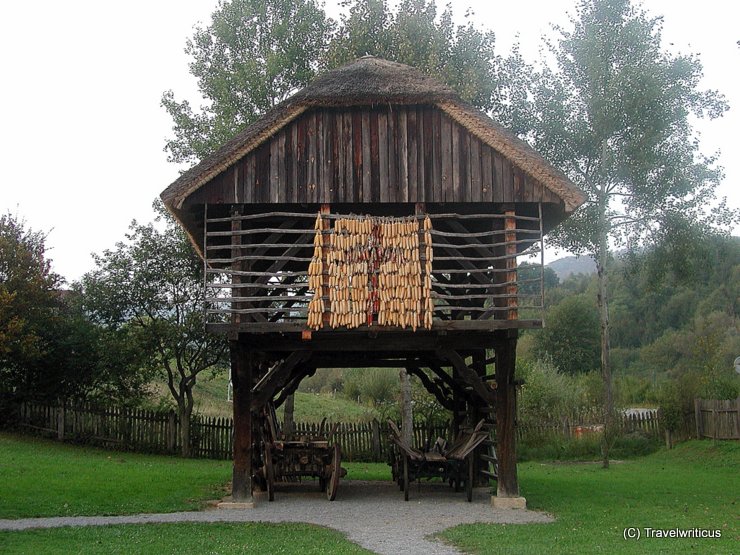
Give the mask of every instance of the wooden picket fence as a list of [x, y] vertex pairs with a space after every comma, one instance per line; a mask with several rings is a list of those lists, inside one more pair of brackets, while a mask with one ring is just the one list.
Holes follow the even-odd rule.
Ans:
[[[179, 421], [176, 412], [113, 407], [102, 408], [85, 405], [65, 407], [27, 401], [16, 404], [14, 420], [16, 427], [65, 441], [97, 446], [104, 448], [166, 454], [175, 454], [180, 452], [181, 445]], [[375, 420], [365, 423], [340, 423], [334, 439], [342, 446], [343, 459], [350, 461], [386, 461], [389, 451], [389, 432], [387, 424]], [[204, 417], [195, 415], [191, 420], [191, 455], [196, 458], [230, 459], [233, 452], [233, 423], [231, 418]], [[448, 424], [443, 422], [430, 425], [416, 423], [414, 427], [415, 446], [422, 447], [439, 436], [448, 437]], [[315, 435], [320, 432], [318, 423], [297, 422], [294, 426], [295, 434]], [[329, 425], [324, 424], [324, 431], [328, 430]]]
[[[533, 422], [526, 419], [520, 420], [516, 428], [518, 441], [545, 441], [552, 438], [569, 439], [577, 439], [599, 434], [603, 431], [603, 419], [598, 410], [586, 410], [574, 415], [566, 416], [558, 419], [554, 418]], [[619, 413], [617, 419], [620, 434], [630, 434], [638, 432], [648, 437], [657, 438], [662, 434], [657, 410], [646, 410], [638, 412]]]
[[[17, 403], [15, 422], [16, 426], [62, 440], [114, 449], [173, 454], [180, 453], [180, 425], [175, 411], [155, 411], [115, 407], [101, 408], [90, 406], [62, 407], [30, 402]], [[341, 423], [334, 439], [342, 445], [343, 459], [350, 461], [386, 461], [390, 449], [387, 423], [374, 420], [366, 423]], [[233, 451], [233, 419], [194, 416], [191, 421], [191, 453], [194, 458], [230, 459]], [[579, 415], [542, 422], [520, 421], [517, 430], [519, 441], [546, 441], [553, 438], [572, 439], [600, 433], [598, 412], [586, 412]], [[650, 437], [661, 437], [657, 411], [645, 411], [637, 414], [622, 414], [619, 421], [622, 433], [639, 432]], [[438, 437], [450, 438], [448, 422], [430, 424], [416, 423], [414, 427], [414, 442], [416, 447], [425, 448]], [[298, 422], [293, 430], [296, 435], [312, 435], [319, 432], [319, 424]], [[723, 429], [704, 423], [704, 435], [717, 433], [717, 437], [724, 437]], [[710, 414], [712, 409], [703, 409], [702, 414]], [[735, 407], [734, 422], [737, 427], [737, 412]]]

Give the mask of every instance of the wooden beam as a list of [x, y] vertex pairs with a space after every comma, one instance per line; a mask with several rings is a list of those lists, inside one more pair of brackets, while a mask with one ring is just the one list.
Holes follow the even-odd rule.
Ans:
[[288, 380], [290, 376], [291, 371], [299, 364], [306, 361], [310, 356], [310, 352], [306, 351], [295, 351], [289, 355], [286, 359], [272, 367], [254, 387], [252, 391], [253, 397], [251, 401], [251, 405], [253, 412], [261, 409]]
[[496, 414], [498, 470], [497, 497], [519, 497], [519, 492], [516, 461], [516, 432], [515, 428], [516, 408], [515, 375], [517, 335], [513, 332], [507, 334], [507, 337], [496, 345], [496, 371], [497, 391]]
[[254, 361], [243, 345], [237, 341], [230, 341], [231, 375], [233, 387], [233, 412], [234, 432], [232, 490], [232, 494], [234, 502], [251, 502], [252, 498], [251, 467], [253, 443], [252, 432], [251, 391]]
[[411, 375], [418, 377], [427, 391], [431, 393], [444, 408], [448, 410], [454, 410], [454, 404], [452, 400], [452, 393], [444, 389], [440, 383], [436, 383], [429, 378], [419, 367], [412, 365], [406, 367], [406, 371]]
[[493, 405], [496, 401], [496, 393], [488, 384], [481, 380], [477, 373], [466, 364], [464, 360], [455, 350], [447, 349], [437, 349], [438, 356], [449, 361], [457, 371], [462, 379], [471, 386], [477, 395], [489, 404]]

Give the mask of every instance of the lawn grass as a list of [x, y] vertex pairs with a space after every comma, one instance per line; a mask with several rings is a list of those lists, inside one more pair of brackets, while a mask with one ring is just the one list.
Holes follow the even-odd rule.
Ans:
[[329, 529], [307, 524], [277, 524], [265, 523], [211, 524], [179, 523], [66, 528], [12, 532], [0, 532], [0, 551], [4, 554], [26, 554], [30, 553], [59, 554], [78, 553], [87, 555], [132, 554], [204, 554], [208, 553], [229, 554], [255, 553], [268, 554], [322, 555], [328, 553], [341, 555], [371, 553], [345, 539], [341, 533]]
[[[736, 442], [691, 441], [670, 451], [662, 450], [649, 456], [612, 464], [608, 471], [596, 464], [527, 462], [519, 466], [521, 491], [531, 509], [549, 512], [557, 519], [555, 523], [544, 525], [462, 525], [441, 533], [442, 538], [469, 553], [564, 554], [603, 553], [737, 553], [740, 537], [738, 529], [738, 495], [740, 491], [740, 445]], [[652, 528], [679, 529], [701, 528], [722, 531], [722, 539], [673, 539], [643, 538], [639, 540], [625, 540], [622, 533], [626, 527]]]
[[[25, 517], [132, 514], [146, 512], [169, 512], [200, 509], [209, 500], [222, 498], [226, 493], [225, 486], [231, 477], [232, 461], [198, 460], [110, 451], [64, 444], [44, 439], [0, 433], [0, 518], [21, 518]], [[390, 468], [384, 463], [346, 463], [342, 465], [348, 470], [347, 479], [358, 480], [390, 480]]]
[[[378, 417], [376, 410], [339, 395], [321, 394], [299, 391], [295, 392], [295, 409], [294, 418], [296, 422], [318, 423], [325, 418], [330, 422], [344, 422], [351, 423], [366, 422]], [[213, 417], [231, 417], [233, 410], [232, 403], [227, 400], [228, 376], [225, 372], [214, 376], [207, 375], [199, 379], [193, 390], [195, 412], [204, 416]], [[158, 408], [164, 403], [172, 405], [171, 395], [164, 382], [153, 382], [150, 386], [153, 395], [148, 404], [149, 408]], [[278, 410], [278, 416], [282, 421], [283, 405]]]
[[109, 451], [62, 444], [48, 440], [0, 433], [0, 518], [124, 514], [147, 512], [168, 512], [200, 509], [205, 500], [224, 497], [223, 487], [231, 476], [231, 461], [197, 460]]

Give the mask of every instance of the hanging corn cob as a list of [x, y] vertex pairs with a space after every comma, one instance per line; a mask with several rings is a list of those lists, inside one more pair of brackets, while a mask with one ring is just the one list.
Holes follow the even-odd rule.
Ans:
[[308, 287], [315, 294], [308, 307], [307, 326], [317, 330], [323, 325], [325, 312], [329, 312], [326, 322], [332, 328], [342, 327], [351, 328], [372, 324], [377, 318], [378, 325], [416, 328], [430, 328], [432, 324], [431, 273], [432, 261], [431, 222], [428, 216], [421, 221], [415, 217], [407, 218], [347, 217], [337, 218], [328, 234], [324, 235], [324, 222], [320, 213], [315, 224], [314, 252], [308, 269]]

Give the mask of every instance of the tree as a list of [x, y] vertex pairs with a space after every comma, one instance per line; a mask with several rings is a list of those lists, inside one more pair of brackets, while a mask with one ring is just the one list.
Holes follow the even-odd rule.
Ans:
[[154, 206], [159, 215], [153, 223], [142, 225], [133, 220], [124, 241], [117, 243], [114, 250], [105, 250], [102, 255], [95, 255], [96, 269], [84, 276], [81, 282], [86, 307], [95, 321], [105, 325], [112, 330], [129, 329], [133, 340], [152, 366], [159, 368], [166, 375], [168, 388], [177, 405], [180, 421], [182, 456], [188, 456], [190, 452], [190, 423], [194, 405], [193, 390], [200, 373], [226, 363], [227, 343], [223, 338], [206, 332], [203, 324], [202, 303], [202, 265], [181, 228], [165, 211], [158, 200]]
[[31, 395], [36, 388], [28, 369], [42, 364], [48, 352], [49, 345], [45, 336], [46, 322], [52, 319], [59, 305], [57, 296], [55, 292], [62, 282], [61, 277], [52, 272], [50, 260], [46, 257], [45, 234], [28, 228], [23, 220], [10, 214], [5, 214], [0, 217], [0, 382], [3, 390], [19, 397]]
[[598, 312], [592, 300], [583, 295], [575, 295], [565, 299], [550, 309], [547, 315], [547, 327], [535, 334], [534, 347], [535, 353], [542, 359], [550, 359], [556, 368], [564, 373], [573, 375], [592, 371], [600, 366], [600, 341]]
[[177, 163], [195, 163], [213, 151], [276, 104], [309, 82], [314, 76], [320, 54], [328, 40], [331, 23], [314, 0], [220, 0], [208, 27], [196, 27], [193, 37], [187, 41], [185, 52], [191, 57], [190, 72], [198, 81], [198, 88], [206, 104], [195, 111], [187, 100], [177, 101], [173, 90], [163, 93], [161, 104], [172, 117], [174, 135], [165, 146], [170, 161]]
[[707, 214], [721, 176], [714, 157], [703, 156], [691, 124], [691, 117], [719, 117], [728, 107], [718, 92], [699, 90], [698, 83], [703, 71], [697, 56], [674, 55], [661, 49], [661, 21], [632, 6], [629, 0], [581, 0], [568, 29], [556, 27], [559, 39], [547, 44], [558, 69], [543, 68], [536, 76], [531, 105], [531, 131], [528, 136], [535, 148], [566, 173], [587, 195], [587, 202], [553, 234], [554, 243], [573, 252], [591, 254], [597, 265], [601, 345], [601, 368], [604, 387], [606, 431], [602, 448], [604, 466], [608, 468], [608, 454], [613, 432], [614, 411], [610, 357], [610, 329], [607, 292], [611, 244], [631, 248], [639, 244], [668, 242], [687, 235], [701, 221], [704, 226], [723, 226], [729, 219], [723, 204]]
[[0, 216], [0, 392], [12, 395], [17, 400], [32, 399], [50, 402], [85, 401], [134, 402], [143, 396], [147, 377], [140, 360], [130, 346], [127, 329], [109, 333], [92, 323], [83, 312], [77, 292], [61, 289], [62, 279], [52, 271], [45, 247], [46, 235], [28, 228], [23, 220], [8, 214]]
[[518, 132], [523, 129], [521, 114], [516, 110], [522, 103], [516, 100], [520, 94], [527, 95], [528, 75], [518, 71], [520, 58], [517, 47], [506, 60], [495, 53], [495, 36], [493, 32], [481, 29], [473, 23], [474, 13], [467, 11], [465, 25], [454, 26], [450, 4], [440, 15], [433, 0], [402, 0], [393, 13], [385, 0], [355, 0], [342, 5], [349, 9], [343, 17], [322, 61], [323, 68], [331, 69], [368, 54], [415, 67], [452, 87], [463, 99], [480, 109], [493, 115], [501, 122]]

